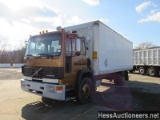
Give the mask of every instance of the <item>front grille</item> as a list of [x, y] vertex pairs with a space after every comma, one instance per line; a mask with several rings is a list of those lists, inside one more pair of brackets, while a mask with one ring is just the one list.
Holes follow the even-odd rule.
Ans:
[[22, 72], [24, 76], [26, 76], [36, 78], [48, 78], [59, 79], [63, 79], [64, 75], [64, 68], [62, 67], [31, 67], [23, 66], [22, 68]]

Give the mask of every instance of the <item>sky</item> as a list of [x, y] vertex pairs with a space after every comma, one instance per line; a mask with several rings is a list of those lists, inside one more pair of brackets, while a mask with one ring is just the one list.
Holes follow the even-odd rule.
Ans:
[[38, 34], [41, 31], [46, 30], [51, 31], [55, 31], [57, 26], [61, 26], [64, 27], [78, 24], [92, 21], [96, 20], [100, 20], [108, 26], [122, 35], [132, 42], [134, 46], [136, 46], [143, 42], [150, 42], [156, 46], [160, 46], [160, 0], [100, 0], [0, 0], [0, 42], [1, 48], [6, 46], [10, 49], [15, 49], [20, 47], [24, 45], [24, 41], [28, 40], [30, 35]]

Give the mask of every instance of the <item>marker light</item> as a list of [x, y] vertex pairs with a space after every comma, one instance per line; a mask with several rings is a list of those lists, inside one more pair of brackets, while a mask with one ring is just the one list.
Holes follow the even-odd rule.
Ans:
[[63, 86], [57, 86], [56, 89], [57, 93], [61, 93], [63, 90]]

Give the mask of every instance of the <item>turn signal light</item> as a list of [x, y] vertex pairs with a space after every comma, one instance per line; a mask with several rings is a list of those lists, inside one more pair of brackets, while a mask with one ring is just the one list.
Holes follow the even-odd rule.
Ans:
[[59, 84], [63, 84], [63, 80], [58, 80], [58, 82]]

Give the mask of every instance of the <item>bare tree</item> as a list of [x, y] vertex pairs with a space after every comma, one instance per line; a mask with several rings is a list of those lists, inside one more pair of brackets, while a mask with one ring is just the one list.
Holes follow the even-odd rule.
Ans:
[[25, 47], [21, 47], [23, 48], [17, 50], [11, 51], [10, 51], [12, 58], [11, 63], [23, 63], [24, 62], [23, 58], [24, 60], [25, 51]]
[[9, 63], [13, 64], [14, 63], [23, 63], [24, 61], [23, 62], [26, 46], [24, 45], [20, 45], [22, 46], [18, 49], [10, 50], [6, 48], [6, 44], [1, 40], [0, 41], [0, 63]]
[[136, 49], [140, 49], [138, 50], [142, 49], [145, 49], [150, 48], [155, 46], [153, 43], [149, 42], [143, 42], [139, 44], [139, 45], [134, 48]]
[[8, 59], [8, 54], [6, 50], [6, 47], [2, 40], [0, 40], [0, 63], [4, 63], [8, 61], [8, 60], [7, 57]]

